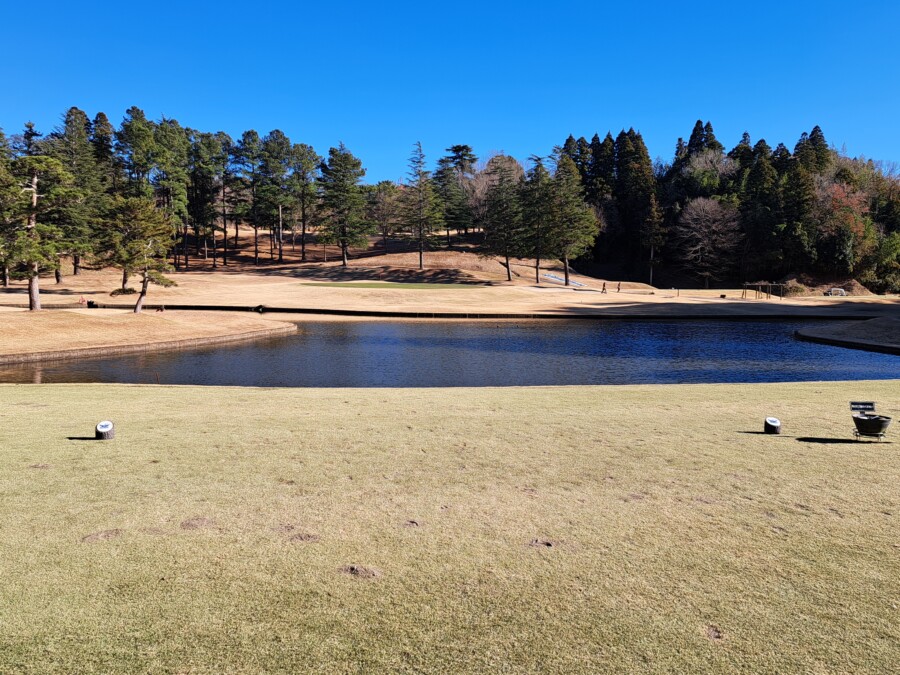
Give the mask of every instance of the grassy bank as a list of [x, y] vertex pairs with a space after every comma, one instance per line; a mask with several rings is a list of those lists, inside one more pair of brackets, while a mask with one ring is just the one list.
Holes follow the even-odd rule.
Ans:
[[[456, 672], [888, 672], [900, 659], [900, 459], [897, 427], [890, 430], [887, 443], [851, 443], [848, 399], [875, 399], [884, 413], [900, 418], [899, 382], [423, 390], [278, 390], [76, 385], [0, 387], [0, 672], [118, 672], [398, 671]], [[115, 420], [116, 441], [87, 442], [97, 421]], [[784, 436], [759, 435], [766, 414], [782, 418]]]

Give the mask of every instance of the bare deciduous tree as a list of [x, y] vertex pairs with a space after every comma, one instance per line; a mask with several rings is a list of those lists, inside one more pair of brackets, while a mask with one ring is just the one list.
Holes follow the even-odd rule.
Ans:
[[705, 288], [709, 287], [710, 280], [719, 280], [725, 276], [735, 263], [735, 253], [743, 238], [739, 224], [738, 211], [733, 205], [713, 199], [705, 198], [698, 198], [689, 202], [685, 207], [674, 230], [674, 242], [684, 270], [691, 275], [704, 281]]

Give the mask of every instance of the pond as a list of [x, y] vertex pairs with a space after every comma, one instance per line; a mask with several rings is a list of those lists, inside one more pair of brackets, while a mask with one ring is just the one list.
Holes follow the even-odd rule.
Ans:
[[763, 382], [900, 378], [900, 357], [796, 341], [792, 333], [810, 322], [710, 321], [607, 321], [549, 320], [516, 322], [364, 322], [302, 322], [296, 335], [197, 349], [0, 367], [0, 382], [98, 382], [300, 387], [426, 387], [661, 383]]

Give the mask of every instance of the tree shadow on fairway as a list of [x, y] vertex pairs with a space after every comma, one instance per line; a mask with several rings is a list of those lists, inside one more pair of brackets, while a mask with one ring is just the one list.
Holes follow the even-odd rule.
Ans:
[[865, 441], [853, 439], [841, 438], [806, 437], [799, 437], [795, 439], [800, 442], [824, 444], [845, 444], [870, 443], [882, 443], [891, 444], [891, 441]]

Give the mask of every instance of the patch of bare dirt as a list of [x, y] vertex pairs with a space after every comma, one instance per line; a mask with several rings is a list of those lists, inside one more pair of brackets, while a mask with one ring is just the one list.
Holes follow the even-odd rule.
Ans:
[[35, 469], [48, 469], [52, 466], [51, 465], [44, 463], [38, 463], [30, 465], [29, 466], [28, 468]]
[[540, 538], [535, 538], [530, 541], [528, 545], [531, 547], [544, 548], [552, 548], [558, 546], [558, 542], [553, 540]]
[[710, 640], [717, 641], [724, 639], [724, 633], [716, 624], [711, 624], [707, 626], [706, 631], [707, 636]]
[[314, 543], [318, 542], [322, 539], [319, 535], [308, 533], [298, 533], [289, 537], [288, 541], [300, 543]]
[[214, 520], [203, 517], [194, 517], [180, 522], [180, 528], [187, 530], [193, 530], [214, 527], [216, 524]]
[[118, 537], [124, 532], [120, 529], [112, 529], [110, 530], [106, 530], [93, 533], [82, 538], [81, 541], [85, 543], [93, 543], [113, 539]]
[[367, 567], [359, 565], [346, 565], [339, 568], [339, 572], [361, 579], [371, 579], [379, 577], [382, 575], [381, 571], [373, 567]]

